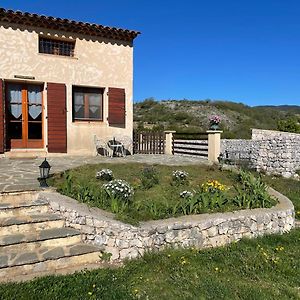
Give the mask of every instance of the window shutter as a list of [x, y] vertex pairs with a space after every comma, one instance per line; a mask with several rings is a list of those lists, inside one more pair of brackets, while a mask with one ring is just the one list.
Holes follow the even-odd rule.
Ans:
[[48, 153], [67, 153], [67, 139], [66, 116], [66, 84], [51, 83], [47, 83], [47, 102], [48, 124]]
[[4, 88], [3, 84], [3, 80], [1, 78], [0, 80], [0, 153], [4, 153], [4, 118], [4, 101], [3, 88]]
[[109, 108], [108, 119], [109, 125], [115, 126], [118, 127], [125, 127], [125, 89], [117, 88], [109, 88], [108, 94], [109, 96]]

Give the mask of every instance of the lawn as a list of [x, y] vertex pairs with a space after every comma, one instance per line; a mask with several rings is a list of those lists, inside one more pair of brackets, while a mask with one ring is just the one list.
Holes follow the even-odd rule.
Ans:
[[[260, 299], [265, 300], [272, 299], [300, 299], [300, 257], [299, 253], [300, 229], [294, 229], [289, 233], [282, 235], [272, 235], [251, 240], [244, 239], [237, 243], [218, 248], [201, 250], [193, 249], [168, 249], [159, 253], [146, 253], [142, 258], [125, 262], [124, 266], [116, 269], [101, 269], [73, 274], [66, 276], [50, 276], [23, 283], [16, 283], [0, 285], [0, 299], [31, 299], [110, 299], [155, 299], [165, 300], [173, 299]], [[115, 165], [90, 166], [72, 170], [76, 176], [81, 176], [86, 181], [90, 180], [93, 184], [100, 185], [99, 181], [94, 178], [95, 172], [102, 168], [110, 167], [115, 174], [132, 182], [137, 179], [137, 172], [141, 171], [141, 166], [132, 164], [121, 168]], [[211, 179], [216, 179], [227, 185], [233, 184], [236, 180], [236, 175], [228, 172], [221, 172], [215, 168], [193, 167], [183, 167], [191, 176], [190, 184], [186, 188]], [[277, 190], [290, 198], [299, 211], [299, 182], [291, 179], [286, 179], [262, 175], [263, 180]], [[159, 201], [160, 197], [155, 194], [168, 196], [168, 191], [157, 187], [155, 193], [151, 189], [144, 192], [145, 201]], [[162, 167], [159, 171], [169, 187], [171, 172], [175, 169], [170, 167]], [[52, 183], [58, 186], [65, 181], [65, 174], [52, 179]]]
[[282, 177], [276, 176], [270, 176], [262, 175], [264, 182], [275, 189], [289, 198], [293, 203], [295, 208], [296, 218], [300, 220], [300, 181], [295, 180], [291, 179], [286, 179]]
[[0, 285], [0, 299], [28, 299], [32, 300], [39, 299], [118, 299], [167, 299], [260, 299], [264, 300], [271, 299], [300, 299], [300, 257], [299, 253], [300, 229], [296, 229], [285, 235], [274, 235], [251, 240], [245, 240], [220, 248], [199, 251], [195, 249], [168, 250], [158, 253], [147, 254], [142, 258], [124, 263], [124, 267], [116, 269], [102, 269], [65, 276], [41, 278], [30, 282], [15, 284]]
[[[174, 167], [157, 165], [153, 167], [135, 163], [87, 165], [56, 175], [50, 180], [50, 184], [56, 187], [58, 191], [88, 205], [101, 208], [115, 213], [118, 219], [134, 224], [143, 221], [154, 219], [160, 219], [182, 215], [212, 212], [232, 211], [244, 208], [269, 207], [277, 203], [268, 198], [263, 186], [255, 185], [255, 194], [259, 199], [252, 201], [254, 197], [253, 192], [242, 188], [241, 176], [229, 171], [221, 170], [215, 166], [190, 166]], [[107, 181], [96, 179], [96, 172], [108, 168], [113, 172], [114, 178], [126, 180], [134, 190], [134, 194], [130, 199], [130, 201], [110, 198], [101, 188]], [[174, 180], [173, 171], [180, 170], [188, 173], [187, 180]], [[246, 194], [249, 204], [244, 200], [240, 204], [241, 194]], [[192, 196], [179, 196], [184, 191], [192, 192]], [[250, 187], [258, 182], [248, 182]], [[254, 180], [246, 176], [245, 181]], [[239, 186], [239, 191], [235, 188]]]

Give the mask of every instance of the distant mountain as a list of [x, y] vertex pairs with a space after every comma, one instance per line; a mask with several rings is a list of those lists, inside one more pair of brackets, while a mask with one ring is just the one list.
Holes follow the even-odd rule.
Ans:
[[222, 120], [221, 127], [224, 132], [223, 135], [224, 138], [251, 138], [251, 128], [272, 129], [276, 130], [278, 121], [293, 116], [300, 116], [300, 106], [291, 106], [287, 105], [275, 106], [261, 106], [251, 107], [241, 103], [227, 101], [209, 100], [201, 100], [197, 101], [185, 100], [168, 100], [156, 101], [152, 97], [141, 102], [134, 104], [134, 120], [135, 128], [150, 130], [176, 130], [182, 132], [197, 132], [207, 130], [209, 122], [208, 117], [215, 114], [220, 116]]

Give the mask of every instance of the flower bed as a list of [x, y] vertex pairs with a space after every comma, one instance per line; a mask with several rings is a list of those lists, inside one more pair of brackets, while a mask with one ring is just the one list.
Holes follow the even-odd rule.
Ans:
[[[58, 191], [79, 201], [115, 213], [120, 220], [135, 224], [140, 221], [155, 219], [161, 219], [178, 216], [211, 212], [218, 212], [231, 211], [246, 208], [271, 207], [277, 202], [268, 195], [265, 186], [260, 179], [248, 173], [243, 172], [238, 175], [227, 171], [221, 171], [216, 168], [204, 166], [189, 166], [177, 168], [164, 166], [142, 166], [138, 164], [121, 164], [117, 165], [86, 166], [75, 169], [56, 176], [51, 181]], [[114, 178], [113, 182], [108, 180]]]

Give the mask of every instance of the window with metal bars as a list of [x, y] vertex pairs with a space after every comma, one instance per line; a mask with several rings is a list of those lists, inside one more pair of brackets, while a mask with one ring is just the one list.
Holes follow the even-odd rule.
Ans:
[[65, 41], [47, 38], [41, 37], [39, 37], [39, 53], [43, 53], [56, 55], [74, 57], [75, 41]]

